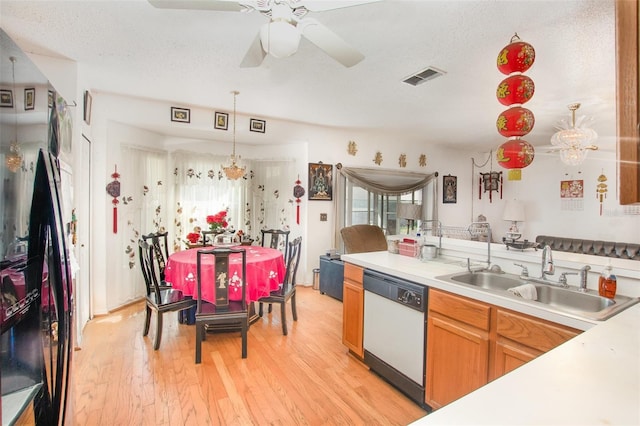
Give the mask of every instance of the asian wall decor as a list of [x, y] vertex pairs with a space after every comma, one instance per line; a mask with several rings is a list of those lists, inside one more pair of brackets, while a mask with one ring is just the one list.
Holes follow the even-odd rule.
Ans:
[[308, 170], [308, 200], [317, 200], [332, 201], [333, 167], [331, 164], [325, 164], [321, 163], [309, 163]]
[[171, 107], [171, 121], [176, 122], [190, 123], [190, 109], [183, 108]]
[[421, 154], [419, 157], [419, 166], [421, 167], [425, 167], [427, 162], [427, 158], [425, 154]]
[[448, 203], [457, 203], [457, 176], [445, 175], [443, 178], [443, 203], [447, 204]]
[[373, 162], [378, 165], [382, 165], [381, 164], [383, 160], [382, 155], [380, 151], [377, 151], [374, 158]]
[[576, 211], [582, 211], [584, 208], [584, 181], [572, 179], [573, 180], [564, 180], [560, 182], [561, 210]]
[[223, 112], [215, 112], [214, 119], [214, 125], [215, 129], [224, 130], [228, 130], [228, 114]]
[[357, 152], [357, 145], [355, 141], [349, 141], [347, 151], [349, 155], [355, 156]]

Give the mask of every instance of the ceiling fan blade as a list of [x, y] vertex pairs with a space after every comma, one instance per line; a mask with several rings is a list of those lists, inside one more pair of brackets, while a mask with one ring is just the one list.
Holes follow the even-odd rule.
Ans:
[[240, 65], [241, 68], [245, 68], [256, 67], [260, 66], [264, 59], [266, 55], [265, 51], [263, 50], [260, 37], [260, 32], [258, 34], [250, 46], [242, 61]]
[[302, 0], [293, 4], [293, 7], [297, 7], [302, 6], [308, 10], [312, 12], [318, 12], [343, 8], [378, 2], [382, 0]]
[[349, 45], [335, 33], [320, 23], [312, 19], [304, 19], [299, 22], [298, 25], [302, 35], [334, 59], [342, 64], [346, 67], [350, 67], [355, 65], [364, 59], [364, 55]]
[[168, 9], [181, 9], [202, 10], [225, 11], [232, 11], [239, 12], [246, 8], [242, 3], [253, 3], [251, 2], [244, 2], [236, 0], [147, 0], [151, 5], [157, 8]]

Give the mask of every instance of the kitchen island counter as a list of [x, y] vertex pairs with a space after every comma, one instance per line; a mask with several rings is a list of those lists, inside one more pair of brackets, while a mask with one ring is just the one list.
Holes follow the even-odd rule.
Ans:
[[486, 385], [413, 423], [417, 425], [470, 424], [536, 424], [618, 424], [623, 425], [640, 424], [640, 330], [640, 304], [635, 305], [606, 321], [594, 321], [552, 312], [543, 306], [536, 307], [510, 296], [441, 281], [435, 277], [466, 270], [464, 263], [443, 260], [422, 262], [417, 259], [385, 252], [342, 255], [342, 260], [429, 286], [586, 331], [543, 355]]

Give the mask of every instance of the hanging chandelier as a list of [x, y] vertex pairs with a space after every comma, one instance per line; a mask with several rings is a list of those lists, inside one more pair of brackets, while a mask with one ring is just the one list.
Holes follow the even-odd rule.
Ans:
[[[11, 141], [9, 151], [5, 158], [5, 163], [7, 167], [12, 173], [16, 173], [22, 165], [22, 157], [20, 154], [20, 148], [18, 144], [18, 136], [17, 109], [16, 102], [14, 102], [14, 139]], [[9, 58], [12, 63], [13, 91], [14, 100], [15, 98], [16, 91], [15, 78], [15, 65], [17, 58], [12, 56]]]
[[569, 104], [568, 107], [571, 112], [571, 123], [569, 124], [563, 119], [557, 127], [560, 130], [552, 136], [551, 141], [552, 145], [559, 151], [560, 158], [563, 163], [574, 166], [579, 165], [584, 161], [589, 150], [596, 150], [599, 148], [592, 143], [597, 139], [597, 133], [592, 129], [584, 127], [584, 116], [576, 124], [576, 110], [580, 108], [580, 103]]
[[239, 93], [238, 91], [233, 91], [231, 92], [234, 96], [233, 119], [233, 150], [229, 160], [231, 164], [227, 166], [221, 166], [224, 172], [228, 179], [236, 180], [244, 176], [246, 167], [241, 167], [236, 163], [240, 161], [241, 157], [236, 155], [235, 151], [236, 141], [236, 98]]

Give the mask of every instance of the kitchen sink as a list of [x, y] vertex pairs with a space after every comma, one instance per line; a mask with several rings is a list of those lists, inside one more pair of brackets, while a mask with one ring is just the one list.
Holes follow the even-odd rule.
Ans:
[[471, 285], [477, 287], [494, 290], [503, 290], [505, 291], [511, 288], [528, 283], [515, 275], [490, 273], [492, 272], [478, 271], [480, 272], [467, 273], [469, 272], [453, 274], [443, 277], [435, 277], [439, 279], [447, 278], [454, 282]]
[[605, 320], [625, 309], [639, 302], [640, 298], [634, 298], [618, 295], [613, 299], [602, 297], [592, 290], [581, 292], [575, 287], [564, 288], [553, 284], [543, 284], [533, 280], [530, 281], [515, 274], [501, 273], [485, 271], [477, 272], [462, 272], [436, 277], [436, 279], [456, 284], [461, 284], [508, 295], [514, 297], [518, 297], [507, 291], [510, 288], [529, 283], [535, 285], [537, 294], [536, 300], [520, 299], [526, 303], [538, 303], [544, 305], [550, 310], [594, 320]]

